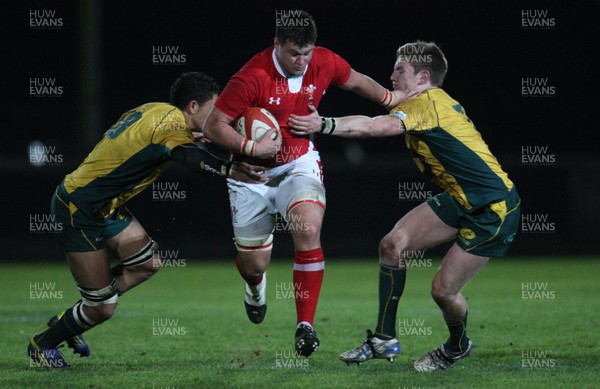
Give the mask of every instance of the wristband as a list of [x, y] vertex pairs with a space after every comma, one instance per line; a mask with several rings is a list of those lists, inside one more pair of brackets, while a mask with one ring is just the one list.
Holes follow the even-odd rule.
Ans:
[[327, 135], [331, 135], [334, 131], [336, 126], [336, 123], [335, 118], [328, 118], [322, 117], [321, 120], [321, 127], [320, 132]]
[[241, 144], [240, 150], [241, 154], [247, 155], [252, 157], [254, 153], [255, 149], [255, 141], [247, 139], [244, 139]]
[[388, 106], [392, 103], [393, 99], [393, 95], [389, 90], [385, 89], [385, 93], [382, 99], [381, 98], [380, 104], [387, 107]]

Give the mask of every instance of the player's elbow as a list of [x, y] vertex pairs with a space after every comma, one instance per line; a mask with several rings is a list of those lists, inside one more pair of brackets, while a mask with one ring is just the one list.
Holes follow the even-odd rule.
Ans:
[[389, 124], [376, 118], [370, 118], [364, 121], [361, 126], [357, 127], [356, 130], [360, 137], [365, 138], [372, 138], [376, 137], [385, 136], [390, 132], [390, 128]]
[[342, 136], [357, 138], [369, 138], [375, 136], [374, 132], [375, 128], [375, 124], [374, 119], [364, 116], [356, 116], [354, 117], [344, 118], [338, 119], [340, 123], [340, 127], [344, 129], [342, 131], [345, 135]]
[[402, 128], [398, 121], [394, 119], [387, 116], [378, 116], [380, 117], [373, 118], [371, 122], [371, 128], [370, 130], [371, 136], [378, 137], [391, 136], [398, 135], [402, 133]]
[[377, 124], [374, 119], [370, 118], [370, 119], [364, 122], [363, 125], [359, 126], [355, 129], [355, 131], [359, 137], [364, 138], [369, 138], [378, 136], [377, 132], [378, 128]]

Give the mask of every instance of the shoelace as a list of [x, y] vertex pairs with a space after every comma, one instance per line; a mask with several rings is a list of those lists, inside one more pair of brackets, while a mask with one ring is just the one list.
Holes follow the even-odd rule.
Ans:
[[442, 354], [441, 350], [437, 349], [436, 350], [430, 353], [430, 355], [431, 359], [439, 365], [445, 368], [452, 364], [452, 361], [450, 361]]

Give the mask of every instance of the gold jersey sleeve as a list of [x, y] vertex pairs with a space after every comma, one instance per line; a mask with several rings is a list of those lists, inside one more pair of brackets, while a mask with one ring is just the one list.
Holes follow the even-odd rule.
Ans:
[[150, 185], [162, 174], [170, 161], [170, 151], [180, 145], [195, 143], [190, 130], [186, 126], [184, 116], [180, 110], [170, 104], [162, 103], [147, 103], [124, 113], [114, 125], [106, 132], [101, 140], [75, 171], [65, 177], [64, 185], [72, 203], [80, 210], [84, 210], [94, 216], [104, 217]]

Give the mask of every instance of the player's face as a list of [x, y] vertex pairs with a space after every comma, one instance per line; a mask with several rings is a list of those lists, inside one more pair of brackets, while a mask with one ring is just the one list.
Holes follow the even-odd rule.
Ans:
[[410, 63], [403, 61], [399, 58], [394, 65], [394, 69], [390, 78], [392, 82], [393, 88], [395, 90], [407, 91], [408, 90], [417, 90], [417, 87], [420, 83], [420, 73], [415, 74], [414, 68]]
[[308, 45], [301, 48], [287, 40], [284, 45], [281, 45], [277, 38], [275, 41], [275, 51], [277, 60], [282, 69], [288, 74], [294, 76], [298, 76], [303, 74], [312, 57], [314, 46], [313, 44]]
[[188, 123], [186, 123], [190, 129], [197, 131], [202, 131], [207, 117], [213, 106], [217, 98], [215, 94], [212, 98], [201, 105], [196, 104], [192, 107], [193, 113], [189, 116]]

